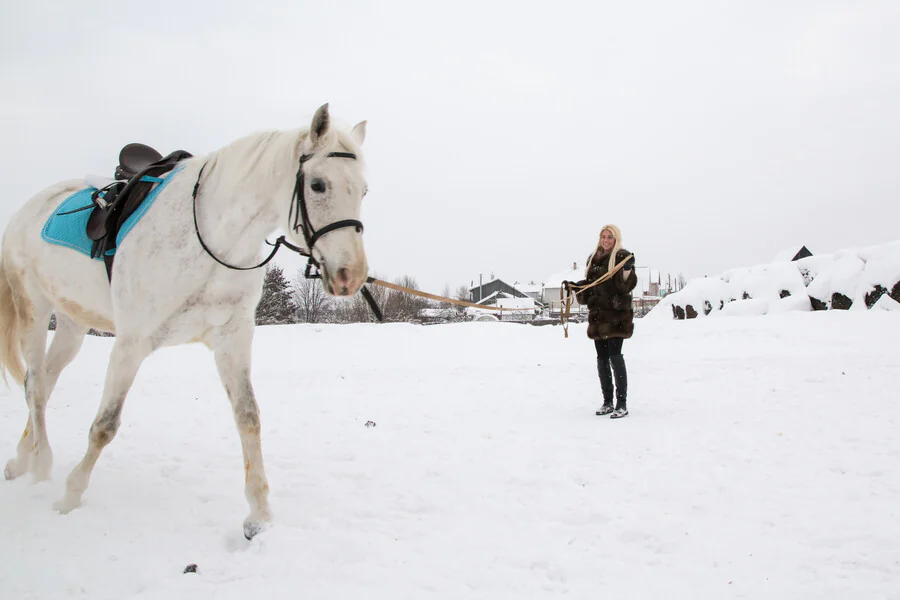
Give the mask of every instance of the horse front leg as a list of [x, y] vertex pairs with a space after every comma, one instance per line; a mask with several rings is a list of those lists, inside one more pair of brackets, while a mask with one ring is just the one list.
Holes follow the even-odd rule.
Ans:
[[272, 516], [268, 501], [269, 488], [264, 468], [261, 444], [259, 411], [250, 377], [251, 351], [253, 325], [252, 321], [237, 328], [224, 329], [217, 332], [212, 341], [218, 371], [232, 406], [237, 427], [241, 440], [245, 474], [245, 494], [250, 506], [250, 513], [243, 523], [244, 535], [248, 540], [259, 534], [271, 520]]
[[82, 496], [88, 485], [92, 471], [103, 448], [110, 443], [115, 436], [120, 424], [121, 413], [125, 398], [144, 359], [150, 354], [151, 349], [148, 342], [122, 336], [117, 337], [112, 349], [101, 404], [89, 432], [89, 441], [88, 448], [82, 460], [73, 470], [67, 479], [65, 496], [53, 506], [64, 515], [80, 505]]

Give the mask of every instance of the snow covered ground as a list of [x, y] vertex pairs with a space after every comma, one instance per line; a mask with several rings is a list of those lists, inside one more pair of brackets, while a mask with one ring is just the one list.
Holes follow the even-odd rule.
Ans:
[[[70, 469], [80, 459], [100, 393], [111, 339], [89, 338], [75, 363], [63, 374], [47, 415], [55, 459], [52, 483], [0, 482], [0, 599], [368, 598], [737, 598], [900, 598], [900, 377], [898, 313], [830, 311], [687, 321], [642, 320], [625, 346], [631, 385], [629, 418], [617, 421], [593, 416], [601, 398], [590, 344], [581, 325], [572, 325], [568, 341], [559, 328], [497, 323], [468, 323], [428, 327], [404, 325], [288, 326], [257, 329], [253, 377], [262, 409], [264, 446], [276, 524], [253, 542], [243, 540], [240, 524], [247, 511], [238, 438], [208, 350], [199, 345], [162, 350], [146, 362], [126, 403], [122, 429], [98, 463], [83, 507], [64, 517], [51, 511]], [[0, 459], [12, 456], [26, 416], [21, 390], [0, 391]], [[190, 562], [199, 565], [197, 574], [181, 574]]]

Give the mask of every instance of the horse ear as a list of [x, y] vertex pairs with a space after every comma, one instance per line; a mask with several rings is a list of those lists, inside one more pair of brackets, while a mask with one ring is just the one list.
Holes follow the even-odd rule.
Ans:
[[367, 121], [364, 120], [355, 125], [351, 132], [354, 138], [361, 147], [365, 139]]
[[318, 143], [321, 138], [326, 134], [330, 126], [330, 119], [328, 103], [326, 103], [320, 106], [313, 117], [309, 133], [310, 140], [314, 145]]

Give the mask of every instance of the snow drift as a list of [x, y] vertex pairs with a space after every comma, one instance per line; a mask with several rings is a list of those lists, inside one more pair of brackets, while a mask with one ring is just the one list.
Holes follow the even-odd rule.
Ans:
[[716, 277], [703, 277], [690, 280], [681, 291], [667, 296], [648, 316], [655, 318], [689, 319], [708, 316], [741, 316], [813, 310], [866, 310], [872, 308], [896, 310], [900, 305], [900, 240], [890, 243], [862, 248], [842, 250], [833, 254], [807, 257], [792, 262], [778, 261], [768, 264], [729, 270]]

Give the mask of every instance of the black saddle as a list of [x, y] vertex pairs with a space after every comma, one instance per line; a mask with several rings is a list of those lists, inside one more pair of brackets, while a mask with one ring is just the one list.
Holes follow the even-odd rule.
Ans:
[[162, 155], [152, 147], [139, 143], [129, 143], [120, 150], [119, 161], [119, 165], [115, 170], [115, 179], [120, 180], [129, 180], [142, 170], [151, 165], [163, 159]]
[[153, 148], [139, 143], [132, 143], [125, 146], [120, 152], [119, 163], [115, 170], [115, 182], [95, 192], [92, 196], [94, 207], [87, 222], [86, 231], [88, 238], [94, 242], [91, 257], [103, 256], [110, 281], [114, 254], [106, 252], [116, 249], [116, 239], [121, 225], [140, 205], [157, 182], [153, 178], [157, 178], [171, 170], [181, 161], [191, 157], [191, 153], [181, 150], [175, 151], [164, 157]]

